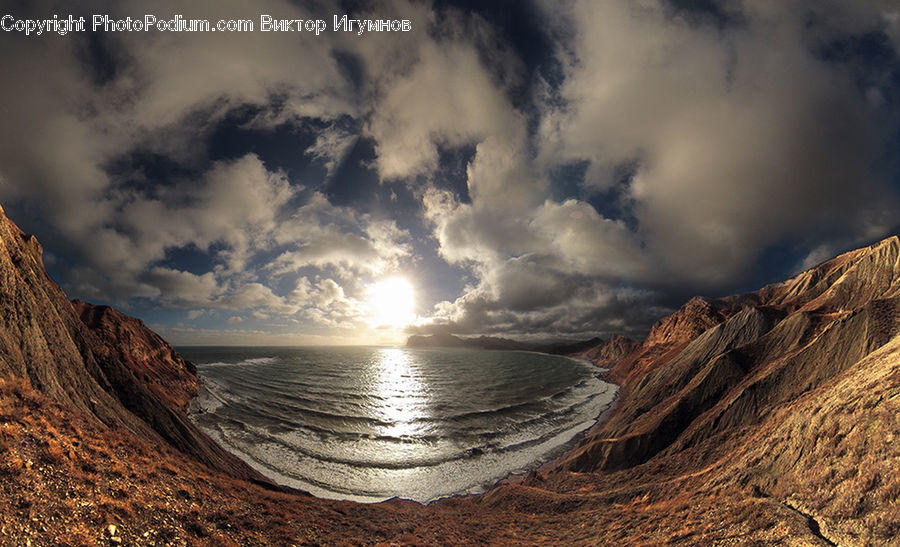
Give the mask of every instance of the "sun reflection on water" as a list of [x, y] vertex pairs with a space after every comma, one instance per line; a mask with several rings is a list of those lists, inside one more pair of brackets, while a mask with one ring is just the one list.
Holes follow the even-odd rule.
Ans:
[[384, 348], [379, 351], [374, 386], [374, 392], [377, 397], [374, 409], [376, 418], [390, 424], [383, 430], [383, 435], [399, 438], [413, 438], [424, 433], [422, 420], [429, 417], [428, 407], [429, 399], [428, 390], [411, 365], [410, 358], [404, 350], [392, 348]]

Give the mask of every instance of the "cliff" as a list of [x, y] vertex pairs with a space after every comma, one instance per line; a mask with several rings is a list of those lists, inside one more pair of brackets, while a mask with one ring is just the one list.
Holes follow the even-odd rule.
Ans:
[[[24, 378], [35, 389], [51, 400], [88, 416], [110, 428], [126, 430], [142, 438], [162, 439], [204, 463], [239, 476], [261, 480], [260, 476], [236, 458], [224, 451], [191, 423], [181, 411], [197, 380], [186, 363], [175, 356], [173, 349], [136, 320], [81, 304], [74, 307], [56, 283], [47, 274], [42, 263], [42, 248], [34, 237], [23, 232], [0, 210], [0, 377]], [[160, 384], [159, 379], [167, 380], [168, 385]], [[177, 387], [166, 393], [169, 386]]]
[[641, 346], [640, 343], [629, 338], [619, 335], [612, 335], [609, 339], [605, 340], [596, 339], [588, 342], [594, 342], [584, 349], [580, 348], [571, 355], [589, 360], [598, 366], [606, 368], [611, 366]]
[[72, 303], [76, 312], [82, 321], [104, 344], [98, 348], [106, 356], [122, 363], [168, 407], [182, 412], [186, 411], [188, 403], [198, 393], [199, 385], [196, 369], [193, 364], [185, 360], [167, 343], [138, 319], [127, 316], [107, 306], [96, 306], [75, 299]]
[[895, 236], [870, 247], [844, 254], [789, 280], [755, 292], [719, 300], [693, 299], [675, 313], [655, 324], [643, 345], [613, 366], [611, 373], [628, 391], [617, 412], [570, 457], [566, 465], [571, 470], [617, 469], [638, 464], [660, 453], [682, 451], [720, 434], [759, 423], [772, 409], [817, 388], [855, 364], [896, 336], [900, 322], [900, 240]]

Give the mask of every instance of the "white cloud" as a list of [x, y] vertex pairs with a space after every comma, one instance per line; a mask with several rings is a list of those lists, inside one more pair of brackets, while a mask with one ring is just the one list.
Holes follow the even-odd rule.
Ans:
[[524, 118], [510, 106], [503, 89], [480, 61], [478, 53], [472, 45], [455, 42], [428, 42], [421, 44], [417, 61], [409, 71], [385, 83], [384, 97], [379, 100], [366, 127], [367, 134], [376, 140], [376, 163], [380, 176], [385, 179], [412, 177], [421, 174], [432, 174], [437, 167], [439, 146], [452, 147], [478, 143], [490, 137], [506, 142], [521, 141], [524, 135]]
[[542, 124], [542, 161], [589, 160], [587, 184], [608, 189], [616, 180], [611, 174], [617, 165], [637, 161], [638, 169], [628, 189], [642, 240], [667, 269], [685, 281], [713, 287], [732, 282], [767, 247], [783, 238], [827, 227], [853, 230], [887, 192], [874, 167], [879, 153], [872, 110], [843, 67], [818, 59], [804, 30], [804, 9], [791, 3], [740, 3], [742, 25], [725, 30], [674, 15], [663, 1], [611, 2], [574, 2], [569, 16], [577, 28], [560, 93], [565, 105], [549, 111]]
[[156, 266], [150, 269], [143, 277], [143, 281], [159, 290], [158, 296], [162, 301], [174, 303], [181, 305], [194, 306], [203, 305], [209, 302], [219, 294], [221, 290], [213, 274], [209, 272], [202, 275], [197, 275], [190, 272]]
[[333, 174], [334, 170], [341, 164], [346, 156], [352, 149], [358, 140], [358, 136], [341, 129], [333, 125], [321, 131], [320, 131], [316, 138], [315, 143], [306, 150], [306, 154], [321, 160], [324, 164], [329, 175]]

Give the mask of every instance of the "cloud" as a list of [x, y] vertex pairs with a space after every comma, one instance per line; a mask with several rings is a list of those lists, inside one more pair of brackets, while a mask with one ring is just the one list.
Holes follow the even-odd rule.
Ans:
[[[452, 9], [445, 12], [440, 34], [425, 32], [435, 17], [426, 3], [373, 3], [370, 12], [414, 18], [418, 32], [358, 39], [336, 34], [319, 37], [298, 33], [273, 36], [256, 33], [245, 35], [103, 34], [98, 73], [94, 73], [77, 41], [12, 42], [8, 50], [17, 84], [9, 87], [3, 103], [16, 105], [12, 122], [23, 130], [0, 129], [0, 169], [8, 182], [0, 191], [0, 197], [43, 211], [79, 265], [69, 272], [69, 284], [77, 293], [124, 302], [140, 296], [169, 307], [240, 310], [284, 316], [302, 315], [314, 323], [345, 326], [360, 309], [354, 297], [364, 280], [398, 268], [412, 257], [410, 235], [391, 220], [332, 205], [322, 193], [308, 190], [253, 154], [209, 162], [208, 135], [236, 109], [256, 108], [247, 126], [259, 131], [285, 124], [303, 127], [310, 118], [326, 128], [304, 152], [320, 160], [332, 174], [356, 138], [336, 120], [357, 120], [376, 147], [375, 166], [384, 179], [432, 174], [442, 148], [477, 143], [480, 154], [472, 166], [471, 192], [477, 197], [508, 190], [528, 205], [541, 202], [541, 184], [520, 161], [528, 156], [526, 117], [509, 104], [508, 90], [516, 78], [516, 62], [484, 66], [483, 46], [493, 40], [487, 23]], [[247, 17], [245, 6], [237, 1], [181, 5], [166, 3], [154, 6], [160, 13], [170, 10], [191, 17]], [[164, 158], [187, 171], [162, 181], [129, 163], [135, 153]], [[304, 301], [275, 289], [299, 274], [303, 280], [311, 267], [317, 272]], [[188, 249], [210, 255], [213, 266], [188, 269], [171, 260], [171, 251]], [[254, 11], [306, 18], [304, 8], [274, 0], [254, 7]], [[337, 60], [348, 56], [357, 59], [360, 79]], [[124, 3], [112, 15], [140, 12], [138, 3]], [[535, 191], [525, 192], [520, 177], [528, 176]], [[54, 75], [31, 69], [42, 62]], [[505, 175], [495, 179], [493, 162]]]
[[520, 139], [523, 134], [525, 120], [508, 103], [502, 87], [480, 62], [478, 52], [472, 45], [455, 42], [445, 43], [425, 42], [418, 51], [420, 56], [410, 72], [385, 83], [385, 95], [378, 103], [366, 127], [367, 134], [376, 140], [377, 169], [382, 179], [407, 178], [422, 174], [432, 174], [438, 166], [439, 147], [453, 147], [480, 142], [490, 137], [494, 139]]
[[337, 167], [341, 164], [346, 156], [358, 140], [358, 136], [333, 125], [319, 132], [313, 145], [306, 149], [306, 154], [318, 159], [323, 162], [329, 175], [332, 175]]
[[[290, 208], [305, 199], [302, 185], [290, 182], [283, 171], [269, 170], [255, 154], [209, 163], [208, 136], [236, 110], [252, 107], [259, 113], [247, 124], [262, 132], [283, 123], [303, 127], [311, 119], [320, 124], [359, 114], [353, 83], [339, 64], [333, 47], [363, 46], [334, 34], [317, 37], [308, 33], [149, 33], [98, 33], [97, 44], [88, 44], [83, 34], [56, 40], [21, 40], [4, 32], [3, 56], [10, 80], [17, 82], [0, 90], [5, 122], [0, 129], [0, 199], [40, 213], [53, 230], [48, 242], [66, 247], [77, 266], [70, 271], [68, 286], [84, 295], [121, 302], [136, 297], [154, 298], [167, 305], [187, 306], [239, 300], [246, 282], [258, 282], [252, 261], [267, 250], [281, 247], [283, 253], [300, 252], [307, 263], [321, 267], [336, 264], [352, 272], [364, 262], [368, 271], [393, 264], [406, 252], [402, 243], [394, 247], [390, 238], [404, 235], [388, 221], [345, 213], [342, 227], [355, 233], [341, 240], [328, 230], [329, 204], [321, 195], [313, 196], [315, 210], [301, 208], [292, 215]], [[261, 12], [306, 19], [315, 14], [293, 3], [274, 0], [256, 4], [251, 11], [241, 2], [158, 3], [153, 13], [179, 13], [187, 17], [256, 19]], [[337, 130], [321, 132], [310, 151], [333, 169], [355, 136]], [[169, 251], [188, 248], [212, 253], [217, 270], [205, 272], [180, 271], [166, 262]], [[190, 173], [159, 180], [129, 163], [136, 153], [163, 158]], [[110, 9], [114, 17], [146, 12], [140, 2], [124, 2]], [[37, 16], [55, 12], [52, 1], [28, 6]], [[268, 300], [284, 314], [291, 307]], [[389, 11], [404, 10], [396, 2]], [[308, 233], [297, 233], [298, 227], [311, 229]]]
[[[849, 243], [881, 236], [895, 223], [896, 195], [885, 182], [895, 168], [882, 154], [898, 120], [890, 71], [828, 56], [865, 32], [900, 47], [900, 16], [891, 2], [725, 2], [720, 16], [702, 16], [674, 1], [598, 1], [539, 2], [551, 51], [536, 65], [527, 65], [510, 32], [471, 12], [427, 2], [371, 2], [356, 15], [413, 19], [415, 32], [365, 35], [289, 33], [106, 33], [90, 43], [82, 36], [32, 40], [0, 35], [7, 84], [0, 88], [0, 200], [25, 213], [66, 276], [65, 283], [77, 296], [125, 302], [147, 299], [160, 309], [184, 309], [193, 320], [288, 325], [341, 332], [360, 327], [365, 286], [380, 276], [406, 272], [424, 286], [454, 278], [431, 313], [422, 329], [522, 334], [640, 333], [684, 291], [718, 293], [741, 285], [768, 250], [782, 244], [797, 248], [803, 265]], [[243, 2], [159, 3], [154, 11], [206, 18], [255, 18], [261, 12], [296, 18], [320, 17], [305, 4], [268, 0], [249, 9]], [[293, 158], [272, 160], [216, 133], [225, 127], [267, 137], [280, 132], [302, 134]], [[446, 191], [444, 161], [459, 150], [471, 151], [454, 192]], [[329, 191], [331, 181], [365, 195], [351, 206]], [[561, 184], [555, 172], [574, 166], [585, 167], [584, 177]], [[144, 13], [143, 4], [134, 1], [117, 4], [112, 15]], [[345, 173], [342, 167], [370, 144], [375, 153]], [[370, 168], [382, 185], [373, 189], [352, 177]], [[41, 16], [58, 5], [47, 1], [26, 8]], [[195, 329], [198, 341], [216, 336]]]
[[[428, 329], [440, 325], [463, 332], [638, 332], [667, 307], [666, 291], [719, 292], [739, 285], [765, 250], [786, 240], [813, 247], [850, 232], [856, 240], [880, 236], [890, 225], [883, 221], [896, 206], [896, 196], [885, 183], [881, 146], [883, 114], [846, 64], [823, 60], [819, 47], [877, 24], [872, 14], [841, 20], [843, 11], [812, 7], [825, 22], [810, 30], [803, 6], [773, 2], [728, 4], [739, 25], [679, 14], [669, 2], [648, 1], [548, 3], [548, 19], [557, 21], [562, 82], [547, 83], [538, 95], [537, 155], [496, 115], [478, 117], [488, 125], [466, 172], [471, 203], [461, 203], [450, 193], [432, 189], [424, 194], [425, 216], [432, 224], [442, 258], [470, 269], [475, 279], [459, 298], [439, 304]], [[547, 180], [555, 166], [587, 161], [581, 195], [621, 195], [616, 204], [635, 222], [606, 217], [581, 199], [550, 200]], [[419, 123], [418, 143], [425, 148], [413, 165], [433, 165], [434, 144], [464, 133], [467, 121], [430, 126]], [[452, 89], [461, 82], [447, 77], [437, 86]], [[622, 168], [634, 171], [622, 187]]]
[[493, 295], [487, 286], [471, 287], [463, 295], [452, 302], [446, 301], [437, 304], [434, 316], [409, 330], [427, 333], [446, 331], [464, 334], [499, 334], [518, 338], [581, 337], [588, 335], [618, 333], [639, 337], [645, 333], [646, 325], [672, 310], [659, 304], [660, 295], [646, 290], [610, 287], [590, 279], [571, 277], [556, 273], [548, 275], [541, 291], [536, 291], [531, 279], [520, 279], [533, 274], [511, 269], [504, 272], [511, 275], [512, 287], [507, 288], [503, 294]]
[[213, 302], [214, 307], [236, 310], [242, 310], [263, 309], [285, 314], [291, 314], [296, 312], [298, 308], [285, 302], [282, 298], [274, 294], [270, 288], [260, 283], [246, 283], [227, 296]]
[[292, 244], [265, 268], [277, 275], [299, 270], [308, 266], [335, 266], [339, 268], [376, 275], [387, 269], [396, 267], [399, 261], [410, 254], [409, 235], [406, 231], [399, 229], [393, 221], [373, 218], [347, 207], [337, 207], [330, 204], [325, 196], [314, 192], [307, 203], [297, 209], [289, 218], [282, 221], [273, 235], [277, 244]]
[[627, 191], [646, 246], [675, 275], [698, 286], [716, 287], [732, 283], [764, 249], [789, 236], [811, 237], [815, 230], [856, 230], [874, 210], [893, 208], [882, 174], [875, 169], [880, 158], [875, 113], [845, 67], [819, 58], [811, 41], [824, 39], [806, 35], [804, 8], [791, 3], [740, 3], [741, 24], [725, 29], [675, 15], [666, 3], [653, 1], [639, 3], [613, 2], [574, 2], [568, 17], [577, 25], [559, 94], [564, 106], [550, 110], [542, 122], [542, 158], [590, 161], [585, 183], [606, 190], [617, 182], [611, 173], [620, 165], [635, 161], [638, 166]]
[[210, 272], [201, 275], [197, 275], [190, 272], [157, 266], [150, 269], [142, 278], [145, 282], [159, 290], [158, 297], [165, 301], [182, 305], [191, 306], [205, 305], [218, 295], [221, 290], [214, 275]]
[[[119, 204], [103, 218], [94, 219], [74, 233], [66, 234], [96, 273], [91, 281], [97, 292], [126, 297], [140, 295], [156, 297], [170, 305], [195, 306], [204, 304], [223, 292], [222, 279], [242, 272], [251, 256], [272, 246], [280, 212], [296, 194], [282, 173], [268, 172], [257, 157], [249, 155], [234, 160], [214, 163], [200, 180], [180, 180], [169, 186], [154, 189], [152, 197], [137, 190], [122, 193], [117, 199]], [[159, 265], [166, 257], [167, 250], [189, 247], [212, 252], [222, 267], [217, 272], [193, 273]]]
[[289, 295], [291, 301], [296, 302], [303, 308], [301, 314], [306, 319], [312, 321], [316, 324], [334, 328], [350, 329], [361, 327], [365, 306], [360, 300], [346, 295], [343, 287], [333, 279], [327, 278], [319, 278], [314, 283], [305, 277], [298, 279], [295, 289]]
[[[634, 304], [640, 302], [642, 311], [652, 306], [657, 294], [623, 287], [648, 282], [656, 277], [635, 236], [622, 222], [604, 218], [590, 205], [573, 199], [560, 203], [548, 200], [532, 209], [510, 208], [501, 196], [474, 198], [471, 204], [458, 203], [448, 192], [432, 191], [425, 196], [426, 210], [438, 239], [442, 256], [449, 261], [470, 267], [478, 282], [465, 288], [462, 296], [453, 301], [438, 304], [431, 322], [437, 325], [451, 325], [463, 332], [504, 332], [525, 335], [535, 332], [565, 334], [630, 330], [647, 321], [647, 314], [628, 311], [621, 303], [624, 298]], [[624, 326], [619, 323], [624, 314], [632, 318]]]

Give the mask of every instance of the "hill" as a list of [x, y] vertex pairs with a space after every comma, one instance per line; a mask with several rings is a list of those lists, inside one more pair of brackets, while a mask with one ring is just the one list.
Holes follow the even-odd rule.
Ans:
[[408, 338], [406, 346], [413, 348], [464, 348], [494, 350], [508, 350], [531, 351], [561, 355], [568, 355], [591, 359], [598, 359], [610, 362], [631, 350], [639, 344], [635, 341], [619, 335], [612, 335], [609, 340], [605, 341], [598, 337], [582, 341], [530, 342], [524, 342], [504, 338], [483, 336], [475, 337], [461, 337], [446, 333], [437, 333], [430, 335], [413, 335]]
[[[52, 401], [61, 404], [110, 428], [124, 430], [143, 438], [161, 440], [213, 467], [247, 479], [264, 480], [256, 472], [219, 447], [188, 420], [182, 411], [186, 401], [196, 387], [197, 378], [191, 367], [174, 354], [174, 350], [137, 320], [81, 303], [72, 304], [44, 270], [41, 246], [34, 237], [23, 232], [0, 211], [0, 377], [20, 379]], [[166, 372], [171, 385], [164, 387], [150, 380], [147, 371]], [[181, 391], [168, 389], [178, 383]]]
[[[642, 484], [665, 481], [689, 492], [715, 494], [724, 502], [728, 497], [779, 503], [808, 519], [811, 533], [836, 544], [896, 544], [900, 513], [896, 508], [900, 485], [892, 471], [900, 461], [900, 450], [890, 445], [900, 430], [897, 415], [900, 403], [900, 241], [895, 235], [872, 246], [843, 254], [793, 278], [747, 294], [721, 299], [692, 299], [674, 314], [659, 321], [639, 348], [614, 363], [608, 375], [623, 386], [623, 396], [615, 413], [596, 429], [551, 472], [559, 489], [571, 478], [588, 472], [625, 491], [642, 492]], [[651, 487], [646, 494], [650, 503], [657, 495]]]

